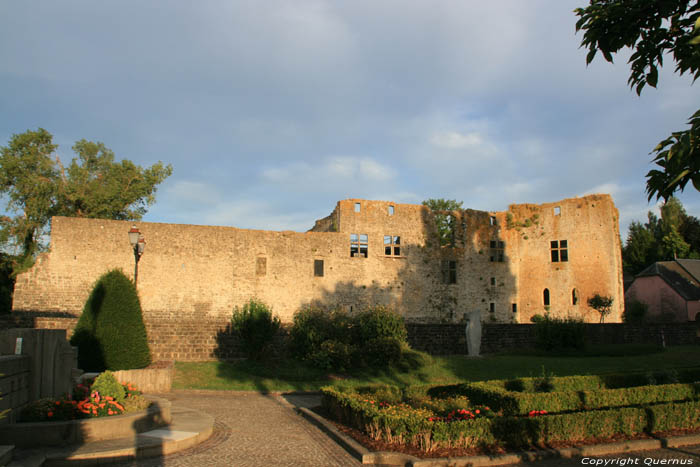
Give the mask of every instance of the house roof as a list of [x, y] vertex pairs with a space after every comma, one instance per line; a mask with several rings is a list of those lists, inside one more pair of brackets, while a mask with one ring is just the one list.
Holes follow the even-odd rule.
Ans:
[[700, 260], [681, 259], [680, 260], [657, 262], [646, 268], [635, 277], [659, 276], [680, 295], [686, 300], [700, 300]]

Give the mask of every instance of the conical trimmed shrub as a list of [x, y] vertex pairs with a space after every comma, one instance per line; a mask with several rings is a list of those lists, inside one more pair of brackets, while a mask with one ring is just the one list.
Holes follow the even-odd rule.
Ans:
[[112, 270], [101, 276], [95, 285], [86, 303], [82, 314], [77, 324], [71, 339], [71, 345], [78, 346], [78, 363], [80, 368], [86, 371], [120, 370], [142, 368], [148, 366], [151, 360], [147, 340], [147, 336], [139, 300], [135, 287], [131, 280], [120, 270]]

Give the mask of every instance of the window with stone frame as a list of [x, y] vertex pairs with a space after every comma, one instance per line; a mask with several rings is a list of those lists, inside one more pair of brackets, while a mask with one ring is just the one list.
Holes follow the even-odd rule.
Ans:
[[568, 262], [568, 244], [567, 240], [561, 240], [557, 241], [550, 241], [551, 253], [551, 262]]
[[318, 259], [314, 260], [314, 276], [317, 277], [323, 277], [324, 275], [324, 260], [321, 260]]
[[368, 254], [368, 234], [350, 234], [350, 253], [351, 257], [363, 257], [367, 258]]
[[384, 246], [385, 252], [383, 253], [387, 256], [401, 256], [401, 247], [400, 236], [384, 235]]
[[457, 280], [457, 260], [443, 260], [441, 263], [442, 283], [447, 284], [456, 284]]
[[490, 243], [490, 262], [504, 262], [505, 255], [504, 254], [505, 245], [503, 241], [497, 240], [491, 240]]

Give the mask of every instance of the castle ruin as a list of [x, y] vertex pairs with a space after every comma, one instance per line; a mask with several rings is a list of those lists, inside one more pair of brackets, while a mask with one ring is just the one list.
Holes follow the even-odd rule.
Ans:
[[402, 314], [408, 321], [458, 323], [471, 311], [480, 311], [484, 322], [529, 323], [531, 316], [548, 312], [553, 316], [582, 318], [595, 323], [601, 317], [587, 306], [587, 299], [597, 293], [615, 299], [608, 322], [620, 322], [623, 305], [622, 263], [617, 209], [609, 195], [593, 195], [550, 203], [510, 205], [506, 212], [489, 212], [467, 209], [447, 213], [452, 229], [449, 244], [441, 245], [436, 223], [436, 214], [425, 206], [356, 199], [340, 200], [333, 212], [306, 233], [266, 231], [221, 227], [58, 217], [52, 219], [50, 248], [31, 269], [17, 277], [12, 310], [79, 315], [96, 279], [110, 269], [120, 268], [131, 277], [135, 262], [126, 232], [135, 224], [145, 236], [147, 248], [139, 263], [138, 289], [146, 322], [192, 323], [230, 320], [232, 309], [255, 297], [267, 303], [287, 323], [302, 306], [314, 304], [356, 310], [372, 304], [386, 304]]

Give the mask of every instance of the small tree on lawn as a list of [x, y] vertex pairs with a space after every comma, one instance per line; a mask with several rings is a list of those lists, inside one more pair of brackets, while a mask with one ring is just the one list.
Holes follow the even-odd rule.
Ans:
[[142, 316], [142, 311], [134, 283], [120, 270], [112, 270], [103, 275], [96, 283], [87, 301], [70, 341], [73, 346], [78, 346], [78, 363], [81, 369], [88, 371], [121, 370], [142, 368], [148, 366], [151, 360], [146, 331]]
[[602, 296], [596, 293], [594, 296], [588, 299], [588, 306], [596, 310], [600, 315], [600, 323], [604, 323], [604, 319], [612, 310], [612, 305], [614, 300], [612, 297]]

